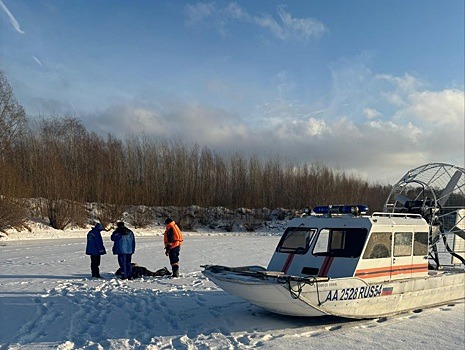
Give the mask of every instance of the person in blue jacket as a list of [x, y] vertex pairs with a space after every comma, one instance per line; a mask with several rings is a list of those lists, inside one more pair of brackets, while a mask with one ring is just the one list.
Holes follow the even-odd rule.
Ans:
[[103, 226], [99, 223], [98, 223], [88, 232], [87, 237], [86, 254], [90, 255], [91, 261], [91, 271], [92, 277], [97, 278], [101, 278], [99, 268], [101, 261], [101, 255], [107, 254], [106, 252], [101, 234], [101, 231], [104, 230]]
[[113, 254], [118, 255], [118, 262], [121, 269], [121, 279], [132, 279], [132, 264], [131, 266], [132, 255], [135, 251], [135, 238], [133, 232], [124, 225], [124, 222], [118, 222], [116, 230], [111, 234], [111, 239], [114, 243], [113, 248]]

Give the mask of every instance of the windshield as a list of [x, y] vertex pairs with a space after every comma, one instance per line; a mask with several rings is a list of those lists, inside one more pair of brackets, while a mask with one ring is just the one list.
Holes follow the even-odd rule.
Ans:
[[284, 233], [276, 250], [277, 252], [299, 254], [304, 254], [308, 251], [310, 243], [313, 237], [317, 230], [313, 228], [297, 228], [288, 228]]

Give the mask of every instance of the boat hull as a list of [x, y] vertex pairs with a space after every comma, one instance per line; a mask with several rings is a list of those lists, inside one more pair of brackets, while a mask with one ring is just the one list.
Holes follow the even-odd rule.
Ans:
[[347, 278], [321, 279], [306, 277], [288, 276], [251, 267], [233, 268], [206, 266], [203, 273], [218, 286], [227, 292], [242, 298], [253, 304], [275, 313], [292, 316], [305, 316], [310, 317], [330, 315], [348, 318], [375, 318], [465, 300], [465, 273], [461, 271], [433, 271], [428, 276], [385, 282], [368, 283], [362, 279], [354, 277]]

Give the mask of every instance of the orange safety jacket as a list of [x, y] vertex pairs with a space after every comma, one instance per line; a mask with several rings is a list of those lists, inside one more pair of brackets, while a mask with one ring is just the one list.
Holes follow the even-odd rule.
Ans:
[[[183, 241], [183, 237], [181, 231], [174, 221], [173, 221], [166, 225], [166, 229], [164, 235], [164, 243], [165, 247], [169, 246], [169, 248], [174, 248], [181, 245]], [[171, 229], [172, 229], [173, 234], [172, 236], [172, 240], [169, 239], [168, 234]]]

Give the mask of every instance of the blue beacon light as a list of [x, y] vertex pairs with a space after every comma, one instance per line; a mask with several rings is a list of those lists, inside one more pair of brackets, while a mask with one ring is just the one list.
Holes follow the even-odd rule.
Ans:
[[330, 213], [339, 214], [352, 214], [356, 215], [365, 214], [367, 213], [369, 209], [368, 206], [364, 205], [328, 205], [326, 206], [318, 206], [313, 208], [313, 212], [316, 214], [332, 214]]

